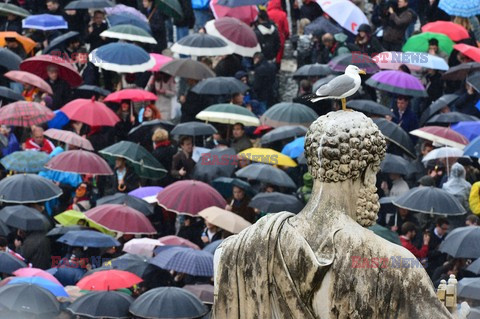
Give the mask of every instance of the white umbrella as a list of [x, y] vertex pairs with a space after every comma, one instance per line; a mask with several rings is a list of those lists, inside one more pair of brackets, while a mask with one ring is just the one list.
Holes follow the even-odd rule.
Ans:
[[345, 29], [354, 34], [358, 34], [357, 28], [362, 24], [370, 24], [367, 18], [360, 8], [351, 2], [346, 0], [317, 0], [317, 2], [321, 7], [325, 13], [326, 13], [341, 26]]
[[422, 160], [422, 162], [427, 162], [431, 160], [446, 158], [457, 158], [462, 156], [463, 155], [463, 151], [459, 149], [451, 147], [442, 147], [433, 150], [426, 155]]

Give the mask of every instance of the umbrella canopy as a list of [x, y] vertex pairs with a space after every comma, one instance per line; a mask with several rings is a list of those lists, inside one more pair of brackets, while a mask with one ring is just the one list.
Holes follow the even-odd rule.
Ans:
[[159, 10], [166, 15], [175, 19], [183, 19], [183, 15], [184, 16], [182, 7], [179, 1], [177, 0], [156, 0], [155, 2]]
[[195, 244], [184, 238], [172, 235], [168, 235], [170, 236], [165, 236], [158, 239], [158, 240], [162, 245], [171, 246], [183, 246], [198, 250], [200, 250], [200, 248]]
[[319, 1], [319, 3], [324, 12], [326, 13], [341, 26], [345, 29], [354, 34], [358, 34], [358, 27], [363, 24], [370, 24], [367, 18], [360, 8], [353, 3], [349, 1], [343, 0], [337, 1]]
[[[54, 54], [57, 53], [57, 54], [61, 52], [59, 49], [63, 49], [64, 45], [69, 42], [72, 38], [73, 39], [79, 35], [79, 32], [74, 31], [70, 31], [66, 33], [56, 37], [51, 41], [47, 47], [43, 50], [42, 51], [43, 54], [48, 54], [53, 52]], [[54, 49], [58, 49], [55, 52]]]
[[75, 315], [90, 318], [130, 318], [129, 308], [134, 299], [126, 294], [121, 292], [113, 291], [100, 291], [98, 292], [92, 292], [80, 297], [67, 307], [68, 310]]
[[110, 38], [122, 40], [139, 42], [153, 44], [157, 44], [157, 41], [153, 38], [151, 34], [143, 29], [137, 26], [129, 24], [120, 24], [112, 27], [102, 32], [99, 36]]
[[[127, 13], [124, 13], [110, 14], [107, 16], [107, 20], [110, 27], [111, 27], [119, 25], [124, 25], [128, 24], [136, 26], [142, 29], [152, 35], [152, 31], [148, 22], [148, 21], [138, 17], [138, 16], [133, 14], [130, 12]], [[146, 19], [143, 14], [142, 14], [138, 11], [139, 15], [140, 14]], [[127, 7], [133, 9], [137, 11], [136, 9], [129, 7]]]
[[388, 141], [389, 141], [400, 147], [405, 153], [413, 158], [416, 158], [415, 154], [415, 150], [412, 142], [407, 132], [406, 132], [398, 125], [390, 121], [380, 118], [376, 118], [378, 119], [373, 119], [374, 123], [376, 124]]
[[197, 114], [196, 118], [201, 120], [218, 123], [229, 124], [241, 123], [246, 126], [256, 126], [260, 125], [260, 121], [258, 119], [255, 114], [243, 107], [237, 105], [231, 104], [217, 104], [210, 106], [205, 109]]
[[403, 176], [409, 175], [410, 171], [409, 167], [410, 169], [411, 164], [406, 160], [400, 156], [387, 153], [385, 157], [381, 163], [380, 168], [383, 173], [392, 173], [396, 174], [405, 175]]
[[377, 89], [400, 95], [404, 95], [418, 97], [426, 97], [427, 95], [426, 91], [422, 83], [415, 77], [407, 73], [400, 71], [380, 71], [367, 80], [366, 84]]
[[105, 8], [105, 12], [110, 16], [112, 15], [129, 16], [136, 18], [136, 19], [147, 23], [148, 25], [148, 20], [146, 16], [138, 10], [132, 7], [121, 4], [118, 4], [113, 7], [107, 7]]
[[125, 234], [156, 234], [157, 232], [147, 217], [140, 212], [128, 206], [116, 204], [103, 204], [105, 205], [100, 205], [85, 212], [85, 217], [89, 220], [93, 221], [101, 225], [111, 231], [124, 233]]
[[[469, 277], [465, 277], [458, 281], [457, 289], [457, 293], [458, 297], [471, 299], [475, 300], [479, 300], [480, 286], [480, 278], [475, 277], [471, 278]], [[468, 317], [473, 319], [478, 317], [480, 313], [478, 308], [472, 308]], [[472, 263], [469, 267], [473, 265]]]
[[433, 150], [423, 157], [422, 162], [426, 163], [427, 162], [431, 160], [449, 158], [456, 158], [460, 157], [465, 153], [461, 150], [456, 148], [448, 147], [441, 147]]
[[12, 273], [17, 277], [38, 277], [46, 279], [58, 285], [62, 285], [61, 284], [55, 277], [44, 270], [37, 268], [33, 268], [28, 267], [24, 268], [20, 268]]
[[200, 62], [189, 59], [179, 59], [177, 60], [173, 60], [165, 64], [161, 67], [159, 71], [175, 76], [181, 77], [189, 79], [201, 80], [207, 78], [214, 77], [215, 73], [204, 64]]
[[278, 127], [286, 125], [300, 125], [308, 127], [318, 118], [318, 114], [310, 108], [303, 104], [290, 102], [282, 102], [275, 105], [271, 107], [263, 114], [261, 118], [262, 124], [268, 125], [274, 127]]
[[[92, 228], [100, 231], [105, 234], [114, 235], [114, 233], [109, 231], [102, 226], [90, 220], [88, 220], [83, 212], [72, 210], [68, 210], [54, 216], [55, 220], [62, 225], [67, 226], [74, 226], [79, 224], [79, 222], [88, 226]], [[78, 230], [89, 230], [87, 229], [75, 229]], [[69, 231], [75, 230], [74, 228]], [[67, 230], [64, 234], [68, 232]]]
[[22, 29], [35, 29], [45, 31], [63, 29], [68, 29], [68, 24], [63, 17], [64, 16], [59, 15], [43, 14], [37, 15], [31, 15], [22, 20]]
[[236, 176], [247, 179], [260, 181], [264, 183], [272, 184], [280, 187], [295, 188], [297, 187], [294, 181], [290, 177], [290, 176], [280, 169], [266, 164], [254, 163], [239, 170], [235, 173]]
[[480, 48], [473, 46], [461, 43], [462, 44], [456, 44], [452, 47], [455, 49], [471, 59], [476, 62], [480, 62]]
[[93, 147], [90, 141], [83, 137], [73, 132], [51, 128], [45, 131], [44, 135], [50, 138], [64, 143], [68, 145], [72, 145], [89, 151], [94, 151]]
[[156, 95], [148, 91], [140, 89], [122, 89], [124, 90], [117, 91], [108, 95], [104, 100], [106, 102], [114, 102], [119, 103], [123, 100], [129, 100], [133, 102], [150, 101], [154, 101], [158, 98]]
[[22, 62], [22, 60], [19, 56], [8, 49], [4, 48], [0, 48], [0, 65], [8, 70], [18, 70], [21, 62]]
[[281, 140], [303, 136], [306, 134], [307, 130], [304, 126], [299, 126], [292, 125], [290, 126], [282, 126], [274, 129], [261, 137], [261, 145], [266, 144]]
[[60, 309], [60, 305], [53, 294], [45, 289], [33, 284], [21, 283], [23, 284], [18, 284], [6, 285], [0, 288], [0, 307], [7, 310], [14, 311], [20, 311], [31, 316], [43, 316], [46, 318], [54, 318], [58, 313]]
[[214, 188], [207, 184], [199, 181], [189, 180], [181, 180], [183, 181], [178, 181], [168, 186], [161, 192], [157, 196], [158, 204], [167, 210], [180, 214], [184, 214], [192, 216], [196, 216], [202, 209], [214, 206], [224, 208], [227, 203], [223, 198]]
[[205, 34], [195, 33], [182, 38], [171, 47], [172, 52], [180, 54], [195, 56], [216, 56], [234, 54], [234, 49], [230, 46], [222, 39], [216, 36]]
[[428, 52], [428, 41], [432, 39], [437, 39], [439, 44], [439, 49], [443, 52], [448, 55], [452, 52], [454, 43], [449, 37], [443, 34], [439, 33], [428, 32], [424, 32], [410, 37], [407, 41], [402, 48], [402, 52]]
[[61, 236], [65, 234], [70, 231], [79, 230], [87, 230], [90, 228], [84, 226], [76, 225], [67, 226], [55, 225], [55, 227], [50, 230], [46, 235], [46, 236], [51, 237], [57, 236]]
[[66, 266], [51, 268], [46, 271], [51, 274], [65, 286], [69, 286], [74, 285], [80, 280], [85, 273], [83, 269], [78, 268], [78, 264], [66, 264]]
[[233, 8], [226, 6], [218, 4], [218, 0], [211, 0], [210, 3], [210, 8], [214, 16], [217, 20], [224, 17], [228, 17], [235, 18], [249, 25], [253, 23], [256, 19], [258, 15], [258, 10], [256, 6], [242, 6]]
[[401, 245], [400, 239], [397, 233], [392, 231], [389, 229], [378, 224], [369, 227], [368, 229], [374, 232], [376, 235], [381, 237], [395, 244], [400, 245]]
[[[421, 53], [421, 54], [421, 58], [419, 59], [411, 59], [410, 63], [407, 64], [408, 67], [415, 66], [422, 68], [444, 71], [445, 71], [449, 69], [449, 65], [447, 63], [443, 58], [427, 53]], [[420, 55], [419, 53], [412, 52], [412, 53], [407, 52], [403, 54], [408, 54], [412, 56], [419, 55]]]
[[313, 77], [321, 77], [326, 76], [332, 74], [332, 71], [328, 65], [324, 64], [314, 63], [316, 64], [307, 64], [302, 66], [295, 71], [293, 75], [294, 78]]
[[76, 88], [75, 89], [75, 96], [78, 98], [90, 98], [94, 95], [98, 100], [98, 97], [103, 96], [105, 97], [111, 93], [111, 92], [107, 90], [97, 86], [91, 85], [82, 85]]
[[366, 55], [359, 53], [348, 53], [340, 55], [335, 57], [328, 62], [328, 66], [334, 71], [339, 72], [345, 72], [346, 67], [350, 65], [355, 65], [366, 72], [368, 74], [374, 74], [380, 71], [379, 67], [377, 65], [373, 59]]
[[90, 126], [115, 126], [118, 121], [120, 120], [116, 114], [104, 104], [100, 102], [96, 101], [92, 98], [93, 99], [76, 99], [68, 103], [61, 108], [61, 113], [62, 112], [71, 120], [78, 121], [86, 124]]
[[77, 173], [83, 175], [87, 174], [98, 175], [112, 175], [114, 174], [107, 162], [103, 158], [92, 152], [81, 150], [73, 150], [69, 151], [66, 151], [52, 158], [45, 164], [45, 168], [56, 171]]
[[158, 267], [167, 270], [173, 270], [177, 272], [188, 274], [193, 276], [212, 277], [213, 275], [213, 257], [210, 253], [200, 250], [184, 247], [162, 247], [163, 249], [152, 259], [148, 262]]
[[37, 125], [48, 121], [54, 118], [54, 113], [48, 108], [39, 103], [33, 102], [19, 101], [17, 102], [11, 103], [1, 108], [0, 109], [0, 124], [15, 126], [29, 127], [33, 125]]
[[479, 274], [480, 272], [480, 259], [477, 258], [476, 260], [469, 265], [466, 269], [466, 270], [474, 273], [475, 274]]
[[198, 215], [204, 218], [206, 221], [231, 233], [236, 234], [240, 232], [247, 227], [251, 226], [251, 223], [247, 221], [240, 216], [236, 214], [226, 210], [216, 207], [212, 207], [204, 209]]
[[476, 72], [471, 74], [467, 77], [466, 82], [470, 85], [478, 92], [480, 92], [480, 72]]
[[205, 284], [196, 284], [194, 285], [185, 285], [185, 286], [181, 288], [184, 289], [190, 292], [196, 296], [198, 298], [205, 304], [213, 304], [214, 298], [214, 287], [213, 285]]
[[192, 89], [193, 92], [199, 94], [222, 95], [232, 95], [238, 93], [243, 93], [249, 89], [249, 87], [241, 81], [233, 77], [214, 77], [212, 78], [204, 79], [194, 86]]
[[373, 57], [374, 62], [378, 65], [380, 69], [393, 70], [399, 70], [400, 66], [403, 64], [407, 65], [411, 70], [420, 71], [421, 67], [408, 63], [412, 60], [420, 59], [424, 55], [418, 53], [412, 52], [407, 53], [394, 51], [385, 51], [380, 53], [379, 53]]
[[296, 167], [297, 163], [289, 157], [272, 149], [268, 148], [251, 148], [244, 150], [238, 154], [239, 156], [254, 162], [264, 163], [273, 165], [277, 165], [291, 167]]
[[16, 16], [24, 18], [30, 16], [31, 14], [29, 11], [22, 8], [13, 4], [7, 3], [0, 3], [0, 14], [4, 16], [10, 14], [16, 15]]
[[478, 137], [477, 137], [473, 140], [472, 140], [464, 150], [464, 155], [473, 157], [480, 158], [480, 138]]
[[370, 114], [382, 116], [389, 116], [394, 117], [394, 115], [387, 107], [373, 101], [369, 100], [352, 100], [347, 102], [347, 107], [361, 112], [370, 115]]
[[0, 87], [0, 98], [1, 100], [14, 101], [24, 100], [24, 97], [20, 94], [9, 88], [5, 87]]
[[37, 173], [44, 170], [43, 165], [48, 162], [49, 158], [47, 153], [30, 150], [24, 151], [17, 151], [10, 154], [2, 158], [0, 162], [7, 170], [18, 172], [29, 173]]
[[28, 72], [22, 71], [10, 71], [6, 73], [5, 72], [4, 76], [9, 79], [13, 81], [18, 82], [25, 85], [30, 85], [39, 88], [40, 90], [49, 94], [53, 94], [51, 87], [47, 82], [40, 77], [34, 74]]
[[141, 278], [134, 274], [126, 271], [118, 270], [106, 270], [104, 271], [94, 272], [94, 273], [83, 278], [77, 283], [77, 286], [84, 290], [97, 291], [107, 291], [131, 287], [143, 281]]
[[462, 26], [456, 23], [448, 21], [437, 21], [431, 22], [426, 24], [421, 28], [422, 32], [428, 32], [439, 33], [447, 35], [452, 41], [459, 41], [464, 39], [468, 39], [470, 36], [467, 30]]
[[460, 122], [451, 126], [451, 129], [461, 134], [471, 141], [473, 141], [476, 137], [480, 136], [480, 123], [476, 121], [468, 121], [466, 122]]
[[143, 199], [145, 201], [151, 204], [156, 202], [156, 195], [164, 189], [163, 187], [155, 186], [148, 186], [144, 187], [140, 187], [128, 193], [128, 195]]
[[209, 184], [215, 179], [219, 177], [230, 177], [236, 169], [238, 162], [238, 158], [234, 149], [232, 148], [228, 148], [226, 149], [214, 149], [210, 152], [202, 154], [194, 169], [193, 176], [194, 179], [202, 181]]
[[102, 46], [96, 49], [89, 54], [89, 60], [96, 66], [103, 69], [120, 73], [130, 73], [143, 72], [148, 70], [155, 66], [155, 60], [142, 48], [133, 44], [116, 42], [117, 43], [110, 43]]
[[464, 149], [469, 142], [467, 138], [451, 129], [446, 127], [436, 126], [428, 126], [418, 129], [414, 130], [409, 133], [413, 135], [424, 139], [429, 140], [440, 145], [449, 146], [460, 149]]
[[116, 204], [125, 205], [134, 209], [140, 212], [146, 216], [149, 216], [153, 214], [153, 207], [148, 203], [144, 200], [127, 194], [121, 193], [117, 193], [109, 196], [105, 196], [97, 200], [97, 205], [112, 204]]
[[151, 69], [149, 71], [155, 72], [159, 71], [162, 66], [167, 63], [173, 60], [173, 58], [163, 55], [155, 53], [150, 53], [150, 56], [154, 58], [155, 60], [155, 66]]
[[0, 210], [0, 220], [4, 222], [7, 225], [11, 227], [27, 231], [44, 231], [50, 228], [50, 223], [48, 219], [37, 210], [33, 208], [22, 205], [14, 205], [12, 206], [7, 206]]
[[207, 124], [198, 122], [184, 122], [186, 123], [181, 123], [176, 125], [170, 134], [173, 135], [183, 135], [194, 136], [211, 135], [217, 133], [217, 129], [213, 126], [211, 124]]
[[65, 6], [65, 10], [70, 10], [89, 9], [102, 9], [108, 7], [113, 7], [114, 5], [111, 1], [105, 0], [77, 0], [69, 3], [69, 4]]
[[123, 251], [128, 253], [146, 257], [152, 257], [154, 249], [158, 246], [162, 245], [158, 240], [149, 238], [133, 238], [124, 244]]
[[452, 230], [442, 242], [439, 247], [439, 251], [446, 253], [451, 256], [455, 258], [478, 258], [480, 255], [480, 226], [469, 226], [465, 227], [459, 227]]
[[252, 198], [249, 204], [249, 208], [250, 207], [256, 208], [263, 212], [271, 213], [275, 213], [284, 211], [288, 211], [296, 214], [300, 212], [304, 208], [304, 204], [297, 199], [297, 197], [277, 192], [273, 192], [271, 193], [261, 193]]
[[207, 314], [208, 310], [196, 296], [182, 288], [172, 287], [162, 287], [152, 289], [144, 293], [131, 304], [129, 311], [135, 316], [142, 318], [200, 318]]
[[80, 230], [76, 231], [72, 231], [68, 232], [56, 240], [58, 242], [66, 244], [70, 246], [85, 247], [96, 247], [100, 248], [107, 247], [120, 246], [121, 244], [114, 238], [108, 235], [104, 234], [100, 232], [89, 230]]
[[449, 70], [442, 75], [443, 78], [447, 80], [464, 80], [467, 76], [475, 71], [480, 69], [480, 63], [476, 62], [469, 62], [467, 63], [462, 63], [449, 69]]
[[460, 0], [440, 0], [438, 7], [450, 15], [455, 16], [466, 17], [466, 18], [474, 16], [480, 14], [480, 1], [476, 0], [471, 1], [467, 2], [464, 2]]
[[0, 272], [3, 273], [11, 274], [15, 271], [19, 269], [27, 267], [27, 265], [21, 260], [10, 253], [6, 252], [0, 251]]
[[10, 280], [7, 285], [22, 284], [29, 284], [38, 286], [47, 290], [57, 297], [69, 297], [63, 286], [41, 277], [17, 277]]
[[392, 203], [396, 206], [412, 211], [427, 214], [436, 214], [453, 216], [458, 215], [462, 215], [466, 213], [466, 211], [457, 199], [453, 195], [442, 189], [435, 187], [416, 187], [411, 189], [403, 195], [397, 198], [393, 199]]
[[20, 64], [20, 70], [29, 72], [34, 74], [44, 79], [48, 79], [47, 70], [48, 65], [54, 65], [58, 67], [59, 77], [68, 83], [73, 87], [79, 86], [83, 81], [82, 77], [71, 63], [58, 56], [46, 55], [39, 55], [32, 57], [25, 60]]
[[449, 113], [445, 113], [437, 114], [427, 121], [427, 123], [432, 124], [450, 124], [467, 121], [479, 121], [480, 119], [472, 115], [470, 115], [458, 112], [447, 112]]
[[31, 174], [18, 174], [5, 178], [0, 181], [0, 202], [21, 204], [28, 203], [37, 203], [47, 201], [58, 197], [62, 194], [62, 190], [54, 183], [52, 181], [37, 175]]
[[12, 38], [18, 41], [22, 46], [27, 54], [31, 52], [34, 48], [36, 44], [36, 42], [29, 38], [21, 35], [16, 32], [11, 31], [8, 31], [4, 32], [0, 32], [0, 46], [4, 47], [5, 45], [6, 47], [6, 39], [8, 38]]
[[248, 182], [242, 180], [237, 178], [224, 177], [220, 177], [213, 180], [212, 185], [224, 198], [232, 197], [233, 193], [233, 187], [235, 186], [240, 188], [244, 190], [248, 196], [253, 196], [257, 193], [251, 186]]
[[224, 40], [227, 44], [233, 48], [235, 53], [247, 57], [253, 57], [254, 53], [262, 51], [254, 31], [245, 23], [235, 18], [228, 17], [224, 17], [219, 19], [208, 21], [205, 26], [207, 33], [219, 37]]
[[284, 146], [282, 150], [282, 154], [286, 155], [292, 158], [298, 158], [304, 151], [305, 137], [300, 137], [289, 143]]
[[163, 128], [169, 132], [176, 126], [172, 122], [164, 120], [156, 119], [149, 121], [145, 121], [141, 124], [128, 132], [129, 140], [136, 142], [140, 142], [144, 140], [146, 136], [150, 139], [148, 140], [151, 141], [151, 137], [157, 128]]
[[457, 100], [459, 96], [455, 94], [447, 94], [442, 96], [432, 103], [422, 114], [419, 123], [422, 125], [430, 118], [438, 112], [447, 107], [452, 103]]

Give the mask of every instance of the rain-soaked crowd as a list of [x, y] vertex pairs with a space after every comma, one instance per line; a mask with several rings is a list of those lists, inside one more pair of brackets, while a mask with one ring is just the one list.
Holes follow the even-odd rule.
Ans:
[[[113, 2], [106, 0], [16, 0], [0, 2], [0, 125], [1, 174], [0, 192], [0, 318], [208, 318], [214, 297], [214, 253], [222, 240], [245, 229], [265, 215], [285, 211], [299, 213], [310, 198], [313, 183], [304, 154], [304, 137], [310, 124], [320, 116], [340, 109], [340, 100], [311, 101], [315, 91], [354, 64], [366, 72], [360, 89], [348, 102], [346, 107], [364, 113], [373, 119], [388, 141], [388, 149], [376, 181], [381, 207], [376, 225], [370, 228], [374, 233], [411, 251], [436, 285], [454, 273], [459, 281], [459, 298], [467, 300], [472, 308], [471, 318], [480, 318], [480, 277], [479, 221], [480, 211], [480, 47], [480, 1], [442, 0], [419, 1], [309, 0], [124, 0]], [[282, 100], [279, 89], [280, 77], [293, 77], [297, 88], [293, 101]], [[352, 261], [352, 267], [371, 267], [360, 260]]]

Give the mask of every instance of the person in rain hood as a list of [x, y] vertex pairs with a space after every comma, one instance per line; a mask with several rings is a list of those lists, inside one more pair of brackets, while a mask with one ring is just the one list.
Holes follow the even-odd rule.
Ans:
[[472, 185], [466, 181], [466, 173], [465, 169], [462, 165], [458, 163], [453, 163], [451, 170], [450, 175], [447, 182], [443, 184], [442, 188], [449, 193], [455, 196], [459, 201], [465, 209], [468, 209], [468, 200], [470, 192]]
[[280, 49], [280, 37], [279, 33], [275, 24], [271, 22], [268, 15], [266, 11], [260, 9], [258, 16], [257, 24], [254, 30], [258, 41], [261, 47], [261, 51], [266, 59], [270, 61], [276, 59], [278, 53]]
[[367, 54], [369, 56], [373, 56], [379, 53], [384, 51], [384, 50], [380, 42], [376, 36], [372, 35], [372, 30], [369, 24], [361, 24], [358, 29], [358, 33], [355, 39], [355, 43], [359, 48], [361, 53]]
[[290, 37], [289, 26], [287, 16], [285, 12], [282, 8], [280, 0], [270, 0], [267, 7], [267, 12], [269, 19], [274, 22], [278, 30], [280, 43], [280, 47], [278, 53], [276, 57], [276, 63], [280, 64], [284, 53], [285, 41]]

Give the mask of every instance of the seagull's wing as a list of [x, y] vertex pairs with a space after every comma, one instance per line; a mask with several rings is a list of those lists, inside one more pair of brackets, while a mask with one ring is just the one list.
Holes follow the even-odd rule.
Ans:
[[319, 97], [339, 97], [350, 90], [355, 88], [355, 80], [349, 76], [344, 74], [336, 77], [329, 82], [325, 84], [318, 88], [315, 94]]

